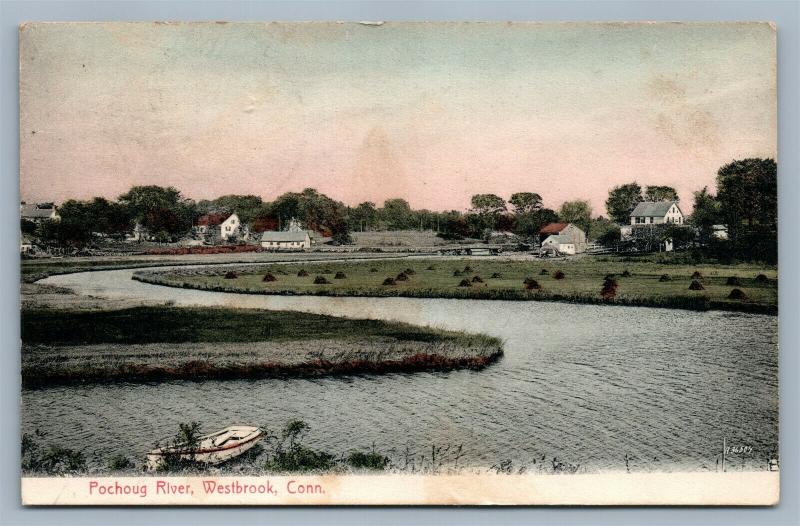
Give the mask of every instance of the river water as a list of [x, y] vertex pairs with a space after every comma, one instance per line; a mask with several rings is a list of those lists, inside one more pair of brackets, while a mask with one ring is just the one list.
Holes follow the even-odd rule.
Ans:
[[611, 470], [664, 471], [716, 469], [723, 444], [752, 447], [752, 453], [727, 455], [728, 469], [765, 469], [769, 458], [776, 455], [778, 438], [778, 382], [777, 317], [748, 314], [554, 303], [392, 298], [347, 298], [243, 295], [167, 288], [131, 280], [131, 269], [52, 276], [42, 282], [72, 288], [80, 293], [174, 302], [178, 305], [217, 305], [288, 310], [389, 320], [497, 335], [505, 340], [505, 357], [485, 370], [281, 380], [177, 382], [59, 387], [23, 391], [23, 432], [46, 428], [49, 442], [67, 444], [95, 453], [98, 465], [114, 453], [140, 458], [155, 441], [174, 435], [179, 422], [200, 421], [208, 432], [237, 422], [261, 425], [276, 433], [289, 419], [301, 418], [311, 426], [306, 444], [336, 453], [373, 448], [391, 455], [394, 464], [424, 466], [434, 445], [441, 460], [461, 445], [458, 466], [490, 467], [506, 461], [533, 469], [556, 458], [591, 472]]

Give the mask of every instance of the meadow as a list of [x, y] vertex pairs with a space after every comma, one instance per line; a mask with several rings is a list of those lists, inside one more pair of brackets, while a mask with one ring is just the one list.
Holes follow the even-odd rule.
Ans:
[[[303, 295], [405, 297], [512, 300], [543, 300], [704, 310], [715, 309], [777, 314], [777, 269], [756, 264], [676, 263], [669, 260], [637, 260], [630, 258], [588, 256], [569, 260], [552, 260], [496, 258], [445, 258], [277, 264], [234, 267], [218, 267], [136, 272], [134, 279], [162, 285], [218, 291], [260, 294], [298, 294]], [[601, 294], [608, 279], [614, 283], [613, 294]], [[744, 295], [730, 297], [733, 289], [739, 289]], [[693, 282], [700, 286], [698, 290], [689, 290]]]

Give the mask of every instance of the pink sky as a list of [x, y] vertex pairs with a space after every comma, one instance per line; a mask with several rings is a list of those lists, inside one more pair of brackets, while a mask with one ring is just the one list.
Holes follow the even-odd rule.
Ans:
[[378, 27], [350, 24], [115, 24], [35, 24], [21, 31], [21, 199], [31, 202], [102, 196], [114, 198], [136, 184], [173, 185], [194, 200], [234, 193], [257, 194], [269, 201], [283, 192], [313, 187], [350, 205], [402, 196], [416, 208], [465, 210], [473, 193], [495, 193], [506, 198], [518, 191], [538, 191], [549, 208], [575, 198], [590, 200], [596, 214], [602, 214], [609, 187], [631, 181], [676, 187], [687, 210], [693, 191], [713, 186], [717, 168], [735, 158], [776, 156], [775, 33], [768, 24], [387, 24]]

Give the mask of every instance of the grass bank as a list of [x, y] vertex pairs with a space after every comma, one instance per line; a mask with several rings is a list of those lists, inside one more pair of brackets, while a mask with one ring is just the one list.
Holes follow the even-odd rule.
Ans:
[[[696, 310], [721, 310], [777, 314], [777, 269], [749, 264], [732, 265], [712, 264], [696, 265], [661, 262], [585, 257], [567, 261], [486, 259], [435, 259], [423, 260], [274, 264], [235, 269], [219, 268], [180, 269], [166, 272], [144, 271], [135, 273], [134, 279], [149, 283], [185, 288], [253, 294], [404, 297], [503, 300], [531, 300], [674, 308]], [[610, 274], [615, 284], [614, 295], [602, 294], [605, 280]], [[701, 285], [701, 290], [689, 290], [693, 280]], [[743, 296], [729, 297], [734, 289], [742, 290]]]
[[497, 338], [373, 320], [357, 320], [293, 312], [214, 308], [189, 308], [147, 306], [109, 311], [51, 310], [22, 310], [22, 382], [28, 388], [60, 384], [100, 382], [229, 379], [367, 373], [405, 372], [485, 367], [502, 355], [502, 343]]

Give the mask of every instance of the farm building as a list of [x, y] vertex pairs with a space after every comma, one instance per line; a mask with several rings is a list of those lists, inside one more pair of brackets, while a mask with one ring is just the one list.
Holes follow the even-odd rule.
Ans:
[[218, 213], [209, 213], [198, 218], [195, 230], [198, 235], [215, 240], [220, 240], [225, 241], [232, 237], [239, 237], [242, 232], [242, 226], [239, 217], [234, 213], [229, 215]]
[[579, 228], [571, 223], [551, 223], [541, 228], [539, 232], [541, 244], [542, 248], [552, 248], [562, 253], [569, 254], [584, 253], [587, 248], [587, 241], [586, 234]]
[[685, 219], [676, 201], [663, 201], [659, 202], [642, 202], [638, 203], [630, 215], [630, 225], [656, 224], [684, 224]]
[[267, 231], [262, 234], [261, 241], [262, 248], [274, 250], [302, 250], [311, 247], [311, 240], [309, 234], [305, 231], [292, 232], [290, 231]]
[[21, 203], [20, 208], [21, 219], [38, 223], [47, 220], [59, 220], [60, 218], [55, 207], [52, 203], [42, 204], [29, 204]]

